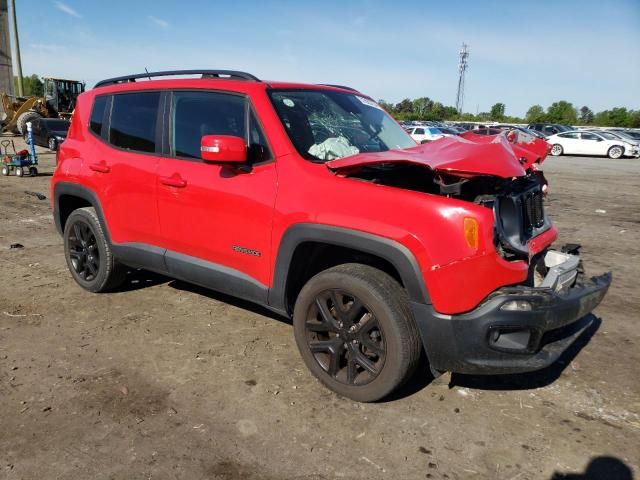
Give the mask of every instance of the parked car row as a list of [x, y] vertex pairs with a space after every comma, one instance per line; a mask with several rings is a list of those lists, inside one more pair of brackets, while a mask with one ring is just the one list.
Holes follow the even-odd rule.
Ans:
[[423, 122], [401, 122], [402, 126], [417, 143], [425, 143], [449, 136], [458, 135], [467, 131], [471, 131], [478, 135], [495, 135], [505, 132], [518, 131], [544, 139], [551, 144], [551, 154], [555, 156], [566, 154], [575, 154], [599, 156], [606, 156], [614, 159], [624, 157], [640, 157], [640, 132], [628, 129], [619, 128], [613, 129], [577, 129], [570, 125], [551, 123], [532, 123], [525, 127], [518, 125], [501, 124], [453, 123], [448, 124], [432, 121]]
[[598, 131], [594, 130], [572, 130], [549, 136], [546, 141], [552, 145], [551, 152], [552, 155], [557, 156], [565, 154], [578, 154], [598, 156], [608, 156], [609, 158], [616, 159], [625, 156], [636, 157], [640, 157], [640, 141], [623, 135], [618, 133], [602, 130]]

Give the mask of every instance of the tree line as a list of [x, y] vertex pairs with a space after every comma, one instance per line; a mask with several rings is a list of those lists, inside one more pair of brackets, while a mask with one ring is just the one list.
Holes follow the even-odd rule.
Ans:
[[482, 122], [493, 121], [508, 123], [534, 123], [538, 122], [559, 123], [570, 125], [585, 125], [617, 127], [640, 128], [640, 110], [631, 110], [621, 106], [595, 113], [587, 105], [577, 108], [571, 103], [563, 100], [553, 103], [546, 109], [540, 105], [533, 105], [527, 110], [525, 118], [505, 115], [506, 107], [504, 103], [497, 103], [492, 106], [489, 112], [481, 112], [476, 115], [469, 113], [460, 113], [452, 106], [446, 106], [427, 97], [421, 97], [413, 100], [406, 98], [395, 104], [382, 100], [378, 102], [382, 108], [399, 120], [470, 121]]
[[[552, 103], [546, 110], [540, 105], [533, 105], [527, 110], [525, 118], [510, 116], [505, 115], [506, 107], [504, 103], [497, 103], [492, 106], [489, 112], [481, 112], [476, 115], [469, 113], [458, 113], [455, 107], [442, 104], [427, 97], [420, 97], [412, 100], [407, 98], [395, 104], [382, 100], [378, 102], [382, 108], [399, 120], [432, 120], [439, 121], [448, 120], [484, 122], [493, 121], [511, 123], [535, 123], [539, 122], [556, 123], [571, 125], [585, 125], [619, 127], [640, 128], [640, 110], [630, 110], [621, 106], [595, 113], [587, 105], [577, 108], [571, 103], [564, 100]], [[43, 96], [43, 83], [38, 76], [34, 74], [23, 78], [24, 96]]]

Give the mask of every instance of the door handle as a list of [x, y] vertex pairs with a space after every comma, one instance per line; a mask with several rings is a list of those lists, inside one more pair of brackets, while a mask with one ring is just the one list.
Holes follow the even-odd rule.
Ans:
[[110, 168], [103, 160], [102, 162], [89, 164], [89, 168], [94, 171], [101, 173], [108, 173], [110, 172]]
[[174, 176], [168, 177], [160, 177], [160, 182], [165, 185], [174, 187], [178, 188], [182, 188], [186, 187], [187, 183], [182, 177], [177, 174], [172, 175]]

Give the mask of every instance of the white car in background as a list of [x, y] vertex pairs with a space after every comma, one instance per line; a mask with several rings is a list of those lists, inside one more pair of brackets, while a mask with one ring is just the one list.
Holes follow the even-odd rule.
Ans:
[[432, 141], [448, 136], [452, 136], [456, 135], [456, 132], [444, 127], [420, 126], [412, 126], [406, 130], [414, 140], [419, 143], [424, 143]]
[[617, 138], [608, 139], [601, 132], [589, 131], [568, 131], [549, 136], [546, 141], [552, 145], [551, 154], [557, 156], [564, 154], [571, 155], [575, 154], [597, 156], [608, 156], [609, 158], [616, 159], [625, 156], [638, 157], [640, 153], [638, 146], [627, 141]]

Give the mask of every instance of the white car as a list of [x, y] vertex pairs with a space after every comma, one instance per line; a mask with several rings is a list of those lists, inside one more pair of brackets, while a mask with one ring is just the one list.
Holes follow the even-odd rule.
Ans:
[[413, 126], [407, 129], [407, 131], [414, 140], [419, 143], [424, 143], [436, 140], [442, 138], [446, 136], [451, 136], [455, 135], [449, 131], [450, 130], [446, 128], [427, 126]]
[[570, 155], [575, 154], [598, 156], [607, 156], [613, 159], [621, 158], [623, 156], [639, 157], [640, 153], [638, 146], [623, 140], [617, 138], [611, 139], [606, 138], [601, 132], [587, 131], [568, 131], [549, 136], [546, 141], [552, 145], [551, 154], [555, 156], [566, 154]]

